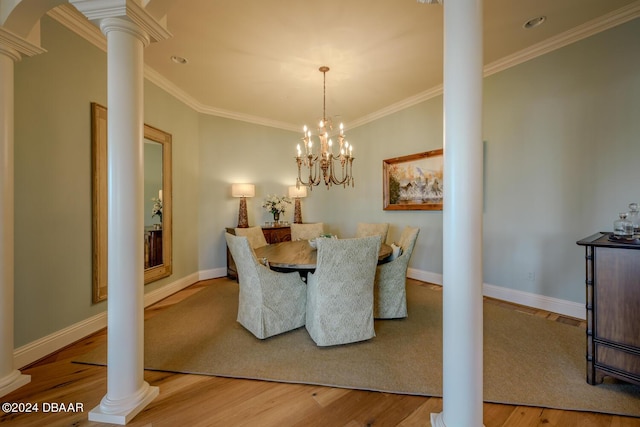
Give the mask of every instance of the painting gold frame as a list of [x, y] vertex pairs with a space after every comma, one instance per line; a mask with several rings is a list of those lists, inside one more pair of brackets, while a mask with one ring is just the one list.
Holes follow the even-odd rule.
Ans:
[[443, 148], [430, 151], [383, 160], [383, 210], [443, 210], [443, 167], [444, 163]]
[[[92, 191], [93, 229], [93, 267], [92, 294], [93, 302], [96, 303], [107, 299], [108, 283], [107, 240], [108, 236], [107, 215], [108, 192], [107, 185], [107, 108], [96, 103], [91, 103], [92, 166], [92, 175], [93, 187]], [[144, 139], [162, 144], [162, 263], [144, 270], [144, 284], [172, 275], [172, 135], [157, 128], [144, 124]]]

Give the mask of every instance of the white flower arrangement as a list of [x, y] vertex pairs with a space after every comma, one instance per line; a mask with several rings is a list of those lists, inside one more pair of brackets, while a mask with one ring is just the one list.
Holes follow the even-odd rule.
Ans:
[[286, 211], [287, 205], [291, 205], [291, 198], [284, 196], [268, 195], [264, 202], [262, 206], [266, 211], [278, 216]]
[[158, 216], [161, 222], [162, 220], [162, 215], [163, 203], [161, 199], [157, 198], [153, 198], [151, 199], [154, 203], [152, 209], [152, 218], [156, 216]]

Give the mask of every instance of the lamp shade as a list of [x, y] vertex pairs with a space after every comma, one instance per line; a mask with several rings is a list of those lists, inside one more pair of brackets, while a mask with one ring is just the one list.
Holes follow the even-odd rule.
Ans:
[[232, 190], [231, 188], [232, 197], [255, 197], [255, 185], [251, 184], [232, 184]]
[[300, 189], [295, 186], [290, 186], [289, 189], [289, 197], [294, 198], [299, 198], [306, 197], [307, 195], [307, 187], [305, 186], [300, 186]]

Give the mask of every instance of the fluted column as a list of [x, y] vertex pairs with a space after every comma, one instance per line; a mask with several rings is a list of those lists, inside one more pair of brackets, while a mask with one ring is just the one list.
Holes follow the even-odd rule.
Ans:
[[483, 201], [482, 174], [483, 159], [482, 138], [482, 0], [445, 0], [444, 5], [444, 162], [443, 269], [443, 413], [431, 415], [432, 426], [466, 427], [481, 426], [483, 415], [483, 354], [482, 271], [482, 205]]
[[108, 167], [108, 275], [109, 281], [107, 379], [107, 393], [99, 405], [90, 412], [88, 420], [121, 424], [125, 424], [157, 396], [159, 391], [157, 387], [151, 387], [143, 378], [144, 333], [143, 322], [144, 307], [143, 294], [144, 281], [143, 238], [143, 148], [143, 49], [150, 42], [147, 34], [131, 21], [121, 18], [106, 18], [101, 20], [100, 27], [107, 39], [108, 135], [107, 149]]
[[20, 61], [20, 53], [0, 43], [0, 396], [4, 396], [14, 390], [30, 382], [30, 376], [22, 374], [14, 366], [14, 212], [14, 62]]

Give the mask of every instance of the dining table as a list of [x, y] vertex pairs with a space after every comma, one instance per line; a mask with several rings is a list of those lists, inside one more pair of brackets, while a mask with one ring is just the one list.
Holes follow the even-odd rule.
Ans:
[[[297, 240], [295, 241], [288, 241], [271, 244], [253, 249], [256, 255], [259, 260], [266, 260], [269, 267], [273, 270], [283, 272], [289, 272], [296, 271], [300, 273], [301, 277], [306, 278], [307, 273], [315, 271], [317, 263], [317, 250], [311, 246], [308, 240]], [[389, 258], [392, 253], [392, 249], [390, 245], [382, 243], [378, 255], [378, 264], [383, 263]]]

